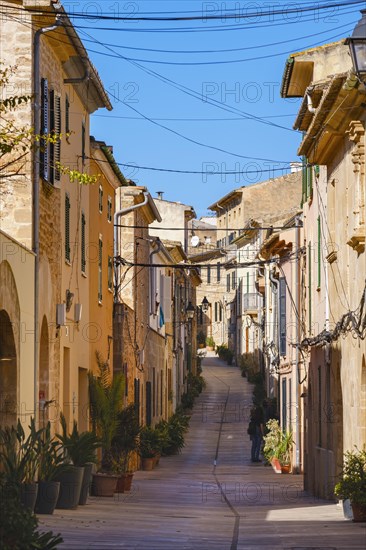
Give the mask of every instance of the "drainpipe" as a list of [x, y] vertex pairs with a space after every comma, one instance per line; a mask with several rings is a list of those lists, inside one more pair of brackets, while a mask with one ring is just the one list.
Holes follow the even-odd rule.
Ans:
[[149, 192], [143, 192], [144, 196], [143, 202], [117, 211], [114, 215], [114, 255], [116, 259], [119, 253], [119, 231], [118, 222], [121, 217], [125, 215], [146, 205], [148, 202]]
[[64, 79], [64, 83], [67, 84], [78, 84], [83, 83], [88, 80], [90, 79], [90, 72], [89, 68], [86, 68], [83, 76], [78, 78], [72, 78]]
[[[39, 284], [39, 272], [40, 260], [39, 253], [40, 245], [39, 241], [40, 227], [39, 223], [40, 213], [40, 191], [39, 187], [40, 173], [40, 159], [39, 150], [36, 146], [33, 159], [33, 197], [32, 206], [33, 210], [32, 247], [35, 257], [34, 288], [34, 298], [35, 302], [34, 319], [34, 416], [36, 425], [38, 425], [39, 417], [38, 402], [39, 398], [38, 391], [39, 361], [39, 351], [38, 347], [39, 341]], [[42, 35], [57, 29], [62, 23], [58, 15], [56, 15], [56, 21], [54, 25], [38, 29], [35, 33], [33, 44], [33, 90], [34, 102], [33, 106], [34, 116], [34, 134], [39, 136], [41, 131], [40, 109], [41, 105], [40, 96], [40, 40]]]
[[[296, 380], [295, 405], [296, 417], [296, 423], [295, 444], [296, 448], [294, 469], [295, 473], [300, 473], [300, 413], [299, 406], [300, 398], [299, 400], [300, 386], [300, 374], [299, 370], [300, 368], [299, 361], [300, 357], [298, 344], [296, 345], [295, 352]], [[299, 255], [300, 237], [300, 221], [298, 216], [295, 217], [295, 249], [297, 255], [295, 265], [295, 311], [298, 312], [296, 322], [296, 343], [299, 344], [300, 340], [299, 301], [300, 283], [300, 268], [299, 263], [300, 259]]]

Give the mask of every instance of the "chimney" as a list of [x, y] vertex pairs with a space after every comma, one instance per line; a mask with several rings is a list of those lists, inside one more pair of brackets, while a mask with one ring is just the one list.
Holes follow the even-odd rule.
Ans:
[[157, 191], [157, 197], [159, 200], [163, 200], [163, 198], [164, 192], [160, 191]]

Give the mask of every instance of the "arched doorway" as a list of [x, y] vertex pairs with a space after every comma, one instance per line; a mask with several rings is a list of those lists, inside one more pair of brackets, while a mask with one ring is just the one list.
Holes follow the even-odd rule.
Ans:
[[42, 322], [40, 339], [39, 378], [39, 418], [41, 426], [45, 426], [49, 419], [49, 407], [50, 403], [49, 388], [49, 341], [48, 326], [46, 318], [45, 316]]
[[5, 310], [0, 310], [0, 426], [15, 425], [17, 421], [17, 357], [13, 327], [8, 314]]

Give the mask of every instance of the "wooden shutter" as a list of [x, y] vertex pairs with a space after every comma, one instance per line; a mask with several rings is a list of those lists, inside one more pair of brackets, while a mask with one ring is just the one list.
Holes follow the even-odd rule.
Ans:
[[[42, 79], [41, 82], [41, 136], [47, 135], [49, 130], [49, 112], [48, 79]], [[40, 138], [40, 175], [44, 180], [48, 181], [49, 177], [49, 162], [48, 147], [47, 140]]]
[[280, 346], [280, 355], [286, 355], [286, 281], [285, 277], [279, 278], [279, 290], [280, 294], [279, 299], [279, 324]]
[[164, 319], [165, 323], [172, 321], [171, 309], [172, 310], [171, 287], [171, 276], [162, 276], [161, 280], [162, 286], [161, 284], [162, 294], [161, 299], [161, 303], [163, 307]]
[[70, 206], [70, 198], [68, 194], [66, 192], [65, 197], [65, 259], [70, 262]]
[[112, 290], [113, 288], [113, 260], [111, 256], [108, 256], [108, 286], [109, 290]]
[[211, 270], [210, 266], [207, 266], [207, 284], [210, 284], [211, 280]]
[[140, 380], [135, 378], [134, 381], [134, 401], [135, 411], [138, 423], [140, 423]]
[[217, 282], [220, 282], [221, 276], [220, 266], [220, 262], [218, 262], [217, 265]]

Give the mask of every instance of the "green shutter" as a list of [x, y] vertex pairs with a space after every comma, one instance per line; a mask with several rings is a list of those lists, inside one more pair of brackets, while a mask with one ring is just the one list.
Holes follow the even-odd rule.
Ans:
[[68, 95], [66, 95], [65, 104], [65, 130], [66, 134], [69, 134], [70, 132], [70, 104]]
[[99, 239], [99, 248], [98, 269], [98, 298], [99, 302], [102, 302], [103, 295], [102, 292], [102, 278], [103, 258], [103, 243], [101, 239]]

